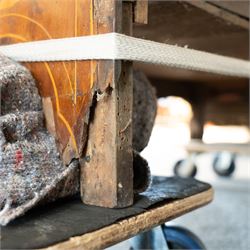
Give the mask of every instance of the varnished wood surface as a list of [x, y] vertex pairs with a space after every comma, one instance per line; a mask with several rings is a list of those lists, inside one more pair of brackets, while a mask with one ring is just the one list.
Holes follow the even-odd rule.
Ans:
[[119, 242], [127, 239], [147, 230], [191, 211], [195, 209], [205, 205], [210, 202], [213, 198], [213, 191], [210, 187], [210, 189], [201, 193], [183, 199], [175, 200], [171, 202], [166, 202], [161, 204], [156, 207], [152, 208], [145, 212], [136, 216], [126, 219], [120, 221], [114, 224], [84, 235], [70, 238], [69, 240], [46, 248], [48, 250], [70, 249], [74, 250], [79, 249], [103, 249], [107, 247], [115, 244]]
[[[53, 110], [53, 114], [47, 122], [51, 127], [55, 126], [55, 130], [59, 148], [66, 163], [70, 161], [73, 157], [77, 157], [81, 154], [86, 138], [86, 125], [87, 121], [86, 117], [92, 97], [93, 77], [95, 69], [93, 63], [89, 61], [79, 62], [67, 62], [31, 63], [25, 64], [31, 71], [37, 81], [40, 93], [43, 97], [52, 102]], [[5, 44], [46, 39], [69, 37], [88, 35], [94, 33], [93, 8], [92, 0], [62, 0], [58, 1], [54, 0], [1, 0], [0, 5], [0, 44]]]

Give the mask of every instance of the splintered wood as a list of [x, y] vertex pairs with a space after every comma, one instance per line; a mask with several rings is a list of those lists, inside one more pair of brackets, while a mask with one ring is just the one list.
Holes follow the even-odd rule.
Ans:
[[[132, 106], [133, 98], [132, 75], [132, 63], [126, 62], [112, 62], [99, 62], [97, 71], [98, 87], [97, 99], [93, 121], [90, 122], [89, 131], [89, 137], [86, 155], [88, 160], [81, 166], [81, 193], [84, 202], [88, 204], [105, 206], [106, 207], [124, 207], [133, 204], [133, 181], [132, 130]], [[109, 32], [114, 31], [130, 34], [132, 29], [132, 7], [131, 3], [124, 3], [115, 0], [107, 2], [103, 0], [103, 4], [99, 3], [95, 10], [97, 14], [100, 18], [97, 22], [104, 22], [109, 24], [107, 28]], [[116, 26], [113, 28], [113, 20], [115, 20]]]

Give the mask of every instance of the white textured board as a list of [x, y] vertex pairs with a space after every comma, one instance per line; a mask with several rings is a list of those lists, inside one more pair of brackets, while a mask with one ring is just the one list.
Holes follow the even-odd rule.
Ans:
[[243, 77], [250, 77], [250, 62], [245, 60], [238, 59], [195, 50], [146, 40], [132, 37], [116, 33], [107, 33], [107, 34], [79, 37], [47, 40], [21, 43], [10, 45], [0, 46], [0, 53], [1, 53], [17, 61], [26, 62], [51, 61], [87, 60], [93, 60], [97, 59], [104, 60], [123, 60], [136, 61], [192, 70], [196, 70], [201, 71], [225, 75]]

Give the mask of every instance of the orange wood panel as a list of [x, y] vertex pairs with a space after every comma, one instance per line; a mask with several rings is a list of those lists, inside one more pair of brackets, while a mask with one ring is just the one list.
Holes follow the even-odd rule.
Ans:
[[[87, 119], [85, 119], [88, 112], [92, 97], [92, 92], [94, 69], [94, 63], [90, 61], [71, 62], [27, 63], [25, 64], [31, 71], [36, 79], [40, 93], [45, 98], [50, 98], [52, 102], [53, 108], [56, 136], [59, 148], [66, 162], [74, 157], [78, 157], [82, 151], [86, 138]], [[61, 38], [88, 35], [94, 33], [94, 28], [92, 0], [8, 0], [0, 0], [0, 44], [8, 44], [20, 42], [31, 41], [55, 38]]]

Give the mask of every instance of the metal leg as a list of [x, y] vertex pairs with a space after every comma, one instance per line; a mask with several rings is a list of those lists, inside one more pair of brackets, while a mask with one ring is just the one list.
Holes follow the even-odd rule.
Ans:
[[195, 176], [197, 172], [197, 167], [195, 163], [195, 159], [197, 155], [198, 154], [192, 153], [193, 154], [189, 154], [186, 159], [178, 160], [174, 166], [174, 174], [181, 177], [195, 177]]
[[214, 171], [220, 176], [229, 177], [232, 175], [235, 170], [236, 166], [235, 162], [236, 156], [236, 154], [233, 154], [229, 152], [220, 152], [215, 155], [212, 166], [213, 166]]
[[161, 226], [158, 226], [148, 231], [137, 235], [130, 239], [129, 241], [131, 245], [133, 250], [150, 249], [155, 250], [159, 250], [159, 249], [163, 250], [167, 250], [169, 249], [162, 230]]
[[205, 249], [204, 245], [198, 237], [190, 231], [182, 227], [176, 226], [166, 226], [164, 223], [161, 227], [166, 241], [169, 249]]

